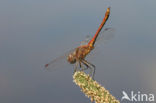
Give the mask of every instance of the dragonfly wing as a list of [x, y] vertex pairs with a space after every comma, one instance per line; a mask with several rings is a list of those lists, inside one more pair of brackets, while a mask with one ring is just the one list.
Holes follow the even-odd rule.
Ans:
[[74, 50], [71, 50], [65, 53], [61, 56], [57, 58], [53, 59], [53, 60], [46, 64], [45, 65], [45, 69], [49, 71], [53, 71], [57, 70], [61, 68], [63, 68], [67, 65], [69, 65], [68, 60], [67, 62], [67, 57], [70, 53], [74, 51], [76, 49], [72, 49]]
[[85, 40], [81, 41], [80, 45], [87, 45], [89, 41], [90, 41], [92, 37], [89, 35], [88, 34], [85, 38]]
[[[97, 57], [97, 55], [100, 55], [101, 53], [101, 47], [100, 49], [101, 45], [99, 44], [107, 44], [109, 40], [110, 41], [115, 35], [114, 34], [115, 29], [113, 28], [106, 28], [100, 32], [99, 36], [98, 36], [94, 46], [95, 46], [93, 50], [92, 49], [91, 53], [88, 54], [86, 58], [86, 59], [90, 61], [91, 60]], [[90, 40], [92, 39], [91, 37]]]
[[113, 39], [115, 35], [114, 34], [115, 29], [113, 28], [106, 28], [100, 32], [95, 43], [95, 47], [96, 46], [102, 43], [106, 43], [112, 39], [112, 37]]
[[[106, 43], [114, 37], [114, 33], [115, 29], [113, 28], [104, 28], [106, 29], [102, 29], [102, 30], [99, 34], [96, 40], [95, 45], [96, 47], [96, 45], [100, 44], [100, 42]], [[81, 42], [81, 45], [89, 44], [88, 43], [92, 38], [92, 36], [91, 35], [87, 35], [85, 40]]]

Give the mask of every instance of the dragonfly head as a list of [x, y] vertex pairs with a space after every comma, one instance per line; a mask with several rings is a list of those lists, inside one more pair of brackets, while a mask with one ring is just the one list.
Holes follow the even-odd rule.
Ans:
[[75, 53], [75, 52], [71, 53], [70, 53], [67, 58], [68, 62], [72, 64], [74, 64], [76, 62]]

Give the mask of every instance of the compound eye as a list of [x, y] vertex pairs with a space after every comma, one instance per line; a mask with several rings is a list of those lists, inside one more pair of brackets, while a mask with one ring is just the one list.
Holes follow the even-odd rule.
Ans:
[[76, 55], [76, 51], [75, 52], [74, 50], [73, 55]]
[[70, 54], [69, 57], [71, 59], [74, 57]]
[[72, 64], [76, 62], [76, 60], [72, 54], [69, 54], [67, 58], [68, 62], [70, 62]]
[[70, 53], [67, 58], [69, 62], [70, 61], [72, 60], [72, 55]]

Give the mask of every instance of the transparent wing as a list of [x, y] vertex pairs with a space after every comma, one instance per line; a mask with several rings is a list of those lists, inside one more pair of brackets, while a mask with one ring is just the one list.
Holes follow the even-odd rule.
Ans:
[[106, 28], [104, 29], [100, 32], [98, 37], [97, 38], [96, 43], [95, 41], [95, 46], [100, 44], [101, 43], [106, 43], [112, 39], [113, 39], [115, 35], [114, 34], [115, 29], [113, 28]]
[[[106, 29], [102, 30], [97, 38], [96, 42], [95, 43], [95, 48], [87, 55], [86, 59], [90, 61], [91, 60], [97, 57], [97, 55], [100, 55], [102, 51], [101, 50], [100, 48], [104, 48], [100, 46], [102, 46], [102, 44], [106, 44], [112, 39], [113, 39], [115, 35], [114, 34], [115, 29], [113, 28], [104, 28]], [[90, 38], [88, 42], [92, 39], [92, 37], [88, 37]]]
[[[96, 46], [100, 44], [101, 43], [106, 43], [114, 37], [114, 33], [115, 29], [113, 28], [104, 28], [106, 29], [102, 29], [102, 30], [99, 34], [96, 40], [95, 45]], [[88, 43], [92, 38], [94, 36], [88, 35], [87, 35], [85, 40], [81, 42], [81, 45], [88, 44]]]
[[50, 63], [45, 64], [45, 69], [49, 71], [53, 71], [66, 67], [64, 66], [70, 65], [67, 60], [67, 56], [76, 49], [71, 49], [73, 50], [68, 51], [62, 55], [56, 58], [49, 62]]
[[92, 37], [88, 35], [87, 35], [85, 39], [86, 40], [81, 41], [80, 45], [87, 45], [89, 41], [90, 41]]
[[[67, 58], [68, 55], [76, 49], [71, 49], [73, 50], [70, 50], [65, 53], [59, 57], [54, 59], [45, 65], [45, 69], [49, 71], [54, 71], [59, 69], [64, 68], [68, 65], [72, 65], [68, 63]], [[107, 41], [108, 41], [114, 37], [114, 33], [113, 35], [114, 29], [112, 28], [107, 28], [103, 30], [102, 30], [99, 35], [95, 43], [95, 49], [89, 54], [89, 58], [95, 57], [97, 56], [93, 56], [99, 54], [95, 52], [99, 51], [98, 50], [98, 46], [102, 43], [107, 43]], [[90, 36], [86, 36], [88, 37], [84, 40], [86, 41], [81, 42], [81, 45], [89, 44], [87, 43], [93, 38]]]

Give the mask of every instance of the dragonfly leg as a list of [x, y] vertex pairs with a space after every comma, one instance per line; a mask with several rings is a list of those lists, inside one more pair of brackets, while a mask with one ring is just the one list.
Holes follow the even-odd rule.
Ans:
[[[80, 64], [81, 71], [83, 71], [89, 68], [88, 67], [88, 66], [83, 63], [82, 65], [82, 61], [79, 61], [79, 66]], [[86, 69], [84, 66], [84, 65], [87, 67]]]
[[83, 66], [81, 62], [79, 60], [79, 67], [82, 68], [83, 68]]
[[87, 68], [83, 68], [83, 71], [88, 69], [90, 67], [84, 63], [83, 63], [86, 67]]
[[[89, 67], [88, 65], [81, 60], [79, 60], [79, 62], [81, 66], [80, 65], [81, 71], [87, 70]], [[85, 67], [84, 68], [84, 66], [85, 66]]]
[[88, 69], [89, 67], [90, 71], [90, 77], [91, 75], [94, 80], [95, 71], [95, 67], [96, 69], [95, 65], [94, 65], [83, 59], [82, 62], [83, 64], [87, 66]]
[[77, 70], [78, 68], [78, 64], [80, 67], [79, 61], [76, 61], [74, 72], [74, 74]]

